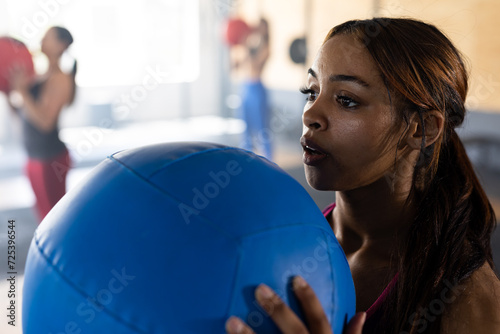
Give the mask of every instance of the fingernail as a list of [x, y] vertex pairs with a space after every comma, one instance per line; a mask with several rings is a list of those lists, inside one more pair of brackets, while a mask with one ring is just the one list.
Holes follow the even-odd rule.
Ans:
[[307, 287], [307, 282], [300, 276], [296, 276], [293, 282], [295, 290], [296, 289], [301, 289]]
[[264, 284], [262, 284], [258, 286], [257, 290], [258, 296], [264, 299], [268, 299], [272, 298], [274, 294], [272, 290], [266, 285]]
[[242, 333], [243, 331], [244, 326], [242, 322], [239, 318], [232, 316], [226, 322], [226, 330], [232, 333]]
[[362, 324], [364, 324], [366, 320], [367, 315], [366, 312], [362, 312], [361, 317], [360, 315], [361, 320], [360, 320]]

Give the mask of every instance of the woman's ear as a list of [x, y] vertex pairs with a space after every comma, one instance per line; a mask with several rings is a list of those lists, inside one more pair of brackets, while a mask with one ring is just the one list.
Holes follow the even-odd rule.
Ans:
[[424, 139], [424, 131], [425, 133], [425, 148], [436, 142], [443, 132], [444, 124], [444, 116], [439, 112], [435, 110], [432, 110], [422, 113], [423, 123], [422, 127], [422, 120], [417, 113], [414, 113], [411, 118], [406, 135], [406, 142], [410, 148], [417, 150], [421, 149], [422, 142]]

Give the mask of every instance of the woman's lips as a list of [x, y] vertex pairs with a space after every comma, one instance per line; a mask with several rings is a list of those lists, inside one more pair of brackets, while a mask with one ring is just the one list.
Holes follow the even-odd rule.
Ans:
[[316, 144], [311, 140], [303, 137], [301, 139], [301, 143], [304, 152], [303, 157], [303, 163], [311, 166], [315, 166], [325, 159], [329, 156], [327, 155], [321, 147]]

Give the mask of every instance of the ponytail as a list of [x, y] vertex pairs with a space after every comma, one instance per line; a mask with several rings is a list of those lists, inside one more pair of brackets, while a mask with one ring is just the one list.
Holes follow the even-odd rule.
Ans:
[[70, 105], [74, 102], [74, 101], [76, 94], [76, 83], [77, 65], [77, 61], [75, 58], [74, 63], [71, 71], [72, 83], [72, 91], [69, 103], [67, 104]]
[[[427, 333], [440, 333], [441, 315], [449, 305], [439, 298], [446, 291], [451, 289], [454, 294], [460, 294], [460, 284], [486, 262], [494, 269], [490, 241], [490, 237], [496, 221], [494, 212], [475, 174], [462, 143], [455, 130], [451, 130], [450, 136], [442, 145], [436, 172], [428, 186], [421, 190], [414, 190], [413, 198], [418, 203], [416, 217], [410, 229], [400, 264], [398, 281], [390, 302], [394, 302], [400, 307], [395, 311], [401, 316], [394, 318], [386, 315], [386, 319], [395, 334], [404, 329], [409, 333], [422, 333], [425, 326]], [[438, 313], [432, 322], [425, 313], [437, 297], [444, 309]], [[459, 296], [453, 295], [453, 300]]]

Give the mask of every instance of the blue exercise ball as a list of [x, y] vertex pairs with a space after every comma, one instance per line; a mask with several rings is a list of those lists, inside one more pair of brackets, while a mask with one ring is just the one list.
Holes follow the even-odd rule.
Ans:
[[306, 191], [291, 177], [273, 163], [245, 150], [208, 143], [165, 143], [119, 152], [110, 156], [93, 170], [85, 181], [67, 193], [46, 217], [36, 231], [30, 247], [25, 272], [23, 296], [23, 329], [26, 334], [37, 333], [224, 333], [225, 322], [231, 314], [241, 317], [258, 333], [279, 333], [278, 329], [255, 300], [254, 291], [258, 284], [267, 283], [300, 315], [300, 308], [291, 288], [291, 279], [296, 275], [302, 275], [317, 293], [335, 333], [340, 334], [345, 323], [355, 313], [355, 294], [353, 282], [345, 256], [326, 220]]

